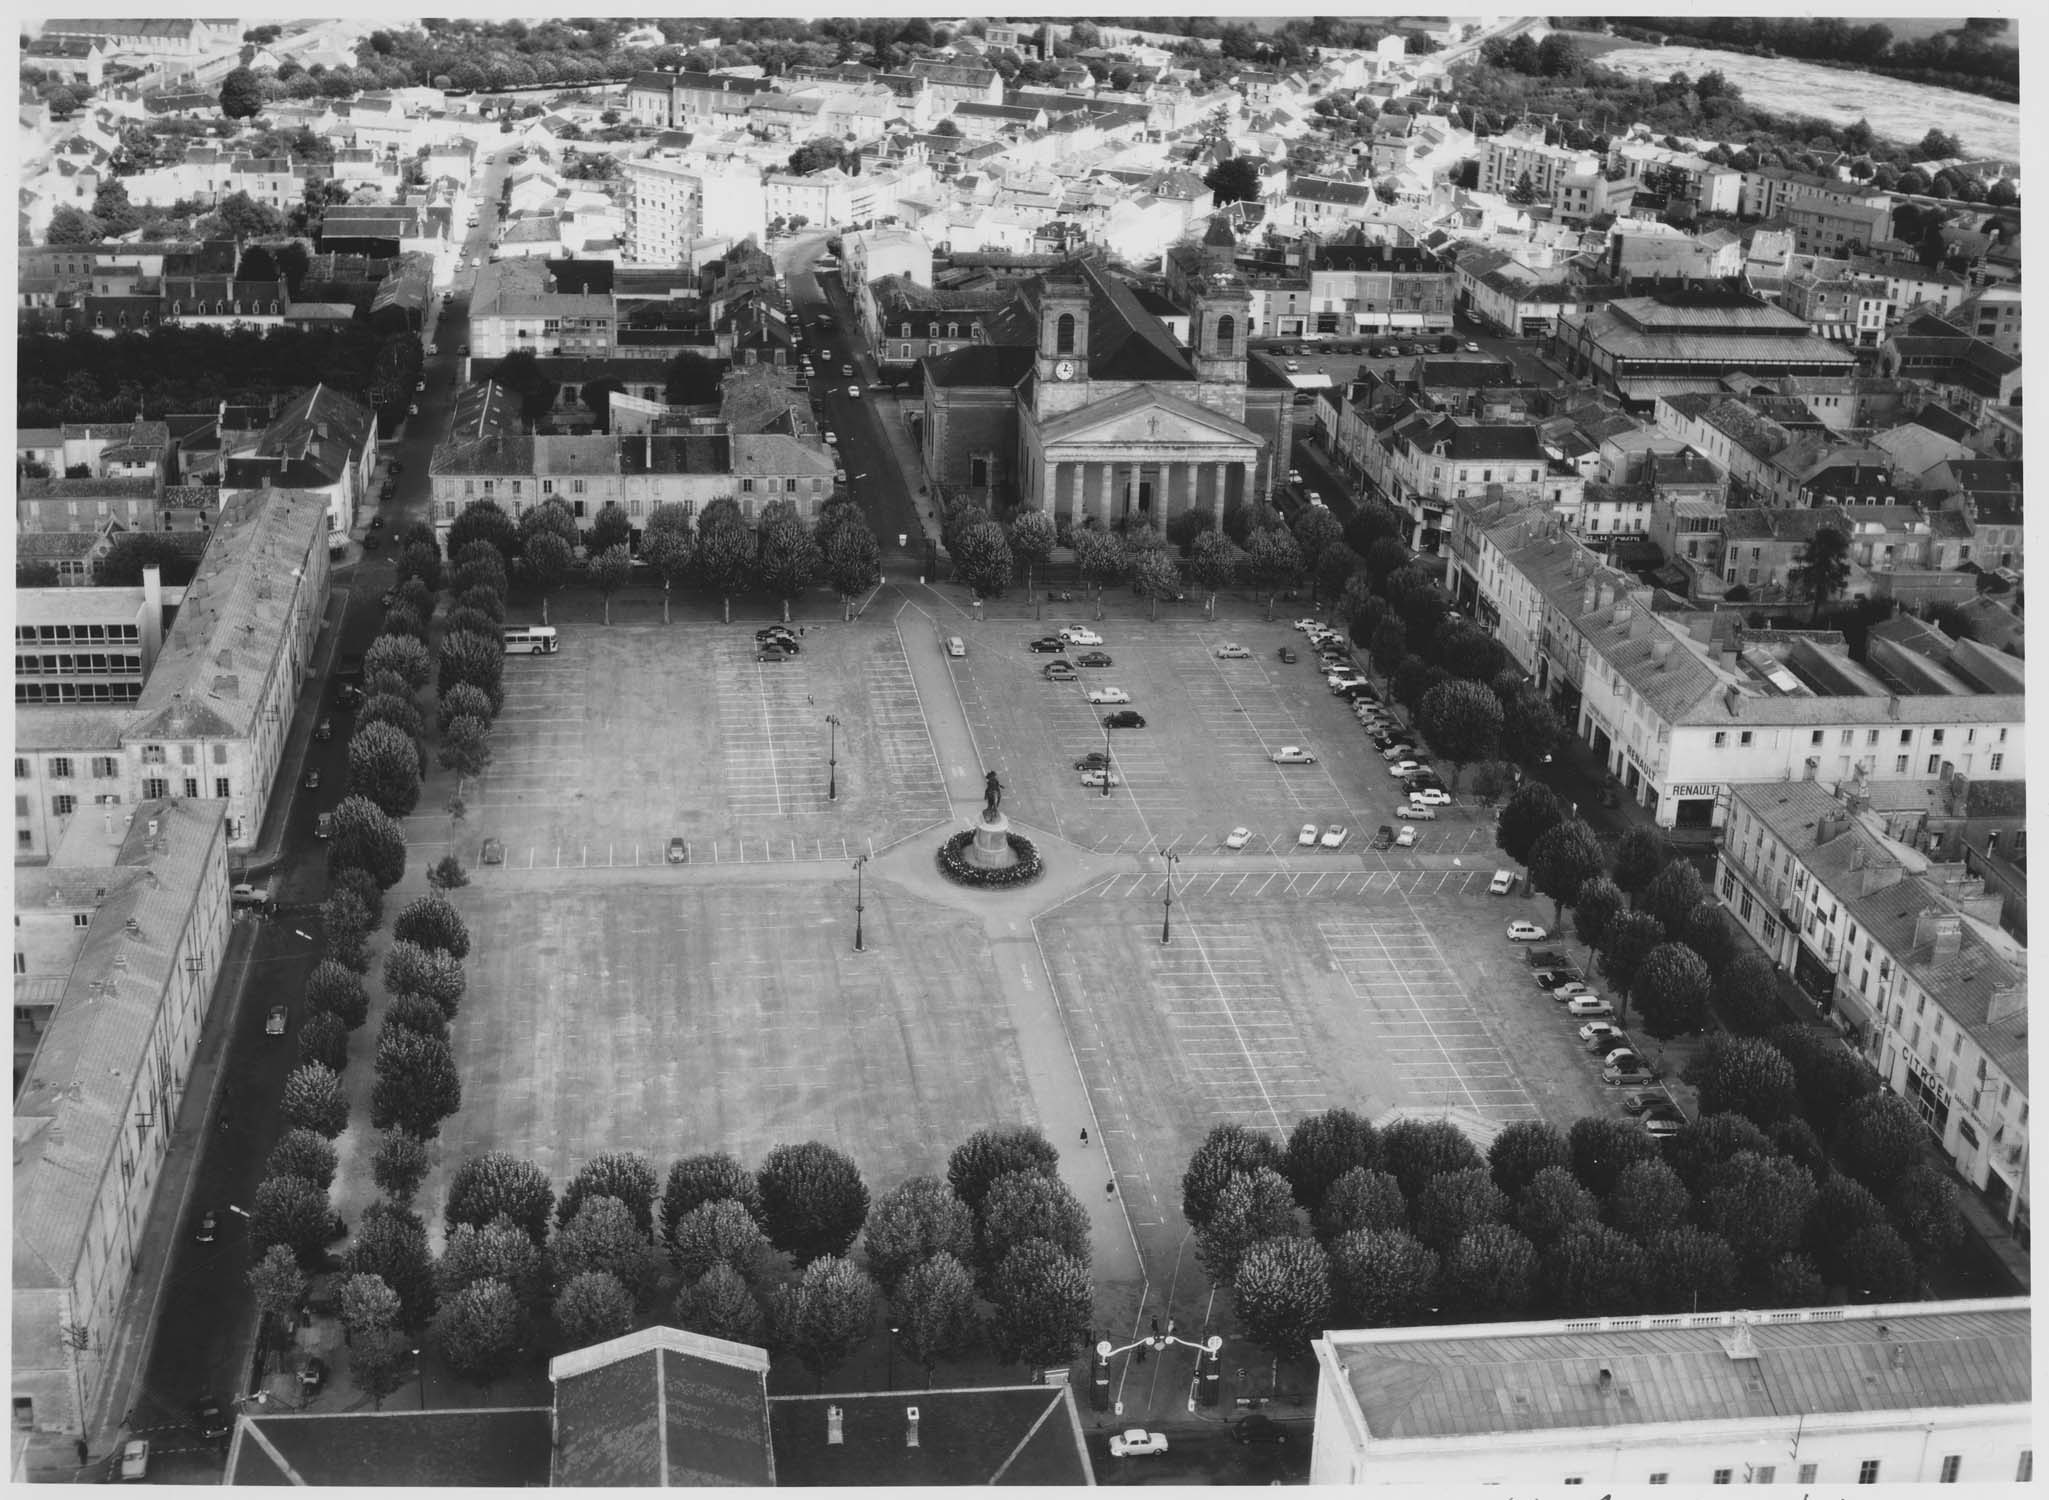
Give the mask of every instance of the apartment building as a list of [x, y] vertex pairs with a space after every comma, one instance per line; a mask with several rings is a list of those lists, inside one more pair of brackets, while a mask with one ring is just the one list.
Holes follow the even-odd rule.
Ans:
[[1714, 881], [1721, 903], [1774, 961], [1784, 966], [1895, 1093], [1912, 1104], [1957, 1171], [2008, 1223], [2025, 1224], [2028, 1216], [2028, 1086], [2025, 951], [1997, 926], [2002, 898], [1962, 864], [1934, 862], [1915, 847], [1927, 840], [1926, 810], [1884, 813], [1874, 809], [1865, 783], [1832, 790], [1815, 781], [1730, 787], [1730, 815]]
[[1306, 259], [1309, 274], [1308, 325], [1305, 332], [1343, 337], [1383, 334], [1427, 336], [1451, 331], [1456, 300], [1457, 273], [1424, 247], [1315, 244]]
[[1513, 192], [1526, 172], [1539, 202], [1550, 203], [1565, 178], [1574, 175], [1600, 177], [1604, 165], [1599, 154], [1586, 150], [1575, 150], [1562, 144], [1546, 144], [1544, 127], [1526, 123], [1499, 135], [1490, 136], [1482, 143], [1477, 186], [1480, 192], [1508, 195]]
[[1867, 185], [1830, 177], [1773, 169], [1760, 169], [1743, 173], [1738, 211], [1745, 218], [1784, 218], [1793, 233], [1797, 253], [1842, 255], [1854, 250], [1866, 250], [1891, 236], [1892, 196]]
[[615, 301], [611, 293], [561, 290], [556, 270], [540, 258], [526, 258], [488, 263], [478, 269], [470, 310], [471, 343], [475, 359], [496, 359], [521, 348], [541, 357], [607, 358], [614, 350], [617, 321]]
[[[1666, 1485], [1780, 1484], [1846, 1490], [1857, 1484], [1953, 1482], [2026, 1485], [2032, 1481], [2032, 1306], [2023, 1298], [1387, 1328], [1328, 1332], [1311, 1342], [1319, 1370], [1309, 1484], [1353, 1487], [1414, 1484], [1460, 1490], [1585, 1486], [1588, 1494]], [[1799, 1390], [1795, 1404], [1773, 1394]]]
[[125, 1394], [108, 1383], [117, 1365], [122, 1310], [135, 1272], [163, 1252], [142, 1240], [226, 950], [230, 923], [228, 810], [218, 799], [158, 797], [77, 820], [46, 867], [15, 871], [16, 1089], [13, 1180], [12, 1373], [17, 1476], [28, 1464], [75, 1472], [74, 1444], [118, 1420]]
[[[158, 567], [146, 567], [142, 586], [28, 588], [15, 590], [16, 704], [115, 704], [136, 702], [162, 645], [167, 609], [174, 610], [183, 599], [183, 588], [163, 588]], [[37, 779], [28, 765], [16, 764], [17, 797]], [[95, 780], [118, 781], [118, 768], [94, 766]], [[73, 766], [64, 766], [65, 775], [53, 779], [70, 781]]]

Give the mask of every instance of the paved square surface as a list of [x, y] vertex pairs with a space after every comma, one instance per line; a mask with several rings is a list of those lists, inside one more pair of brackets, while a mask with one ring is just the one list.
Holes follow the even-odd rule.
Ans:
[[1603, 1087], [1562, 1011], [1531, 983], [1520, 950], [1500, 936], [1503, 924], [1527, 906], [1487, 897], [1482, 871], [1357, 871], [1288, 875], [1198, 874], [1176, 882], [1171, 944], [1161, 945], [1163, 878], [1121, 876], [1105, 881], [1038, 920], [1039, 936], [1105, 1135], [1118, 1162], [1125, 1201], [1141, 1231], [1179, 1236], [1179, 1178], [1191, 1151], [1211, 1126], [1228, 1119], [1283, 1135], [1303, 1116], [1340, 1105], [1374, 1118], [1394, 1108], [1425, 1115], [1447, 1112], [1498, 1125], [1539, 1117], [1564, 1127], [1581, 1115], [1614, 1111], [1616, 1092]]
[[[982, 757], [1005, 779], [1007, 808], [1021, 821], [1102, 851], [1149, 846], [1184, 848], [1215, 844], [1235, 825], [1251, 828], [1257, 848], [1291, 845], [1303, 822], [1374, 826], [1394, 819], [1395, 784], [1346, 703], [1331, 694], [1313, 662], [1281, 663], [1275, 653], [1283, 643], [1310, 657], [1303, 638], [1286, 623], [1088, 621], [1049, 617], [1039, 624], [1005, 621], [956, 627], [969, 643], [968, 655], [949, 663]], [[1069, 648], [1069, 658], [1097, 649], [1113, 657], [1110, 669], [1081, 668], [1075, 682], [1048, 682], [1040, 674], [1051, 655], [1030, 653], [1027, 642], [1065, 623], [1087, 623], [1105, 637], [1105, 646]], [[1100, 719], [1112, 709], [1087, 703], [1088, 689], [1115, 685], [1128, 691], [1147, 728], [1106, 732]], [[1123, 783], [1108, 795], [1081, 786], [1073, 761], [1107, 746]], [[1274, 765], [1271, 755], [1289, 744], [1305, 748], [1318, 758], [1314, 765]], [[1447, 853], [1453, 827], [1469, 829], [1474, 812], [1467, 807], [1439, 817]], [[1252, 658], [1219, 660], [1214, 651], [1227, 642], [1246, 645]]]
[[790, 880], [760, 870], [713, 882], [692, 871], [609, 871], [548, 880], [485, 873], [459, 896], [473, 936], [468, 995], [453, 1031], [464, 1107], [443, 1126], [439, 1172], [422, 1197], [436, 1203], [448, 1168], [493, 1148], [533, 1160], [559, 1184], [600, 1150], [645, 1151], [659, 1166], [687, 1153], [724, 1149], [755, 1165], [773, 1144], [819, 1139], [849, 1153], [878, 1194], [914, 1172], [929, 1172], [973, 1128], [1035, 1117], [1008, 1011], [984, 982], [991, 963], [980, 925], [869, 881], [864, 916], [869, 952], [852, 953], [853, 878]]
[[[557, 656], [506, 658], [504, 706], [494, 728], [492, 766], [465, 786], [467, 846], [498, 837], [512, 868], [661, 865], [670, 837], [683, 837], [690, 864], [840, 858], [881, 846], [948, 816], [937, 760], [900, 639], [887, 623], [808, 627], [798, 657], [773, 664], [756, 662], [752, 627], [568, 625]], [[446, 834], [435, 802], [410, 829], [423, 846]], [[836, 736], [826, 716], [841, 720]]]

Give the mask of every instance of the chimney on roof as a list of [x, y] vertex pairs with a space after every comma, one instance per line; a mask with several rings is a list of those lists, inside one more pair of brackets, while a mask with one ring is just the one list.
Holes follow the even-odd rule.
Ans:
[[1928, 908], [1917, 914], [1914, 936], [1914, 947], [1931, 946], [1933, 957], [1938, 959], [1955, 955], [1960, 951], [1962, 932], [1962, 917], [1939, 908]]

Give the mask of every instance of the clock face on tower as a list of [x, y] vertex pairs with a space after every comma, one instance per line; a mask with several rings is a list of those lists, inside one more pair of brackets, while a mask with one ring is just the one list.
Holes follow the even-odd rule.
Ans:
[[1067, 359], [1062, 359], [1055, 364], [1053, 371], [1057, 379], [1064, 381], [1072, 379], [1077, 369], [1074, 361]]

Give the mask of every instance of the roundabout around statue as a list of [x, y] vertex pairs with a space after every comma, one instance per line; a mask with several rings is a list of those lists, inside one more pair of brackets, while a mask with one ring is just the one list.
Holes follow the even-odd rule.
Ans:
[[937, 851], [938, 866], [947, 877], [960, 885], [996, 889], [1014, 888], [1031, 882], [1043, 871], [1043, 861], [1031, 840], [1010, 830], [1008, 819], [1000, 810], [1003, 787], [995, 771], [989, 771], [985, 778], [985, 806], [976, 826], [952, 835]]

